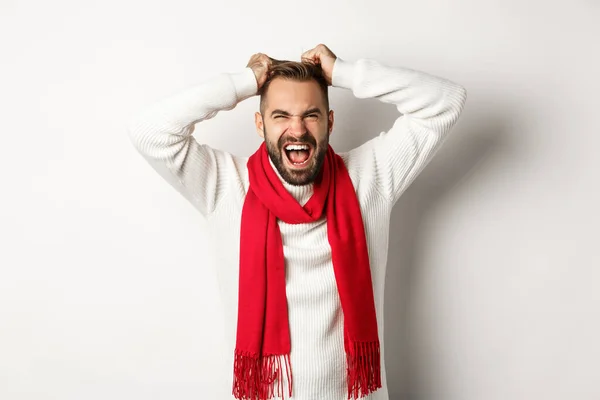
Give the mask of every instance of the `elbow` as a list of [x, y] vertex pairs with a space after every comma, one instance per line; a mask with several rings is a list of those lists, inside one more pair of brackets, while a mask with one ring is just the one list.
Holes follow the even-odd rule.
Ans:
[[455, 125], [462, 113], [467, 99], [467, 92], [466, 88], [458, 84], [453, 83], [452, 85], [448, 86], [440, 101], [442, 104], [435, 116], [435, 131], [445, 134]]
[[465, 87], [457, 84], [453, 96], [455, 101], [454, 102], [460, 113], [464, 107], [465, 104], [467, 99], [467, 91]]
[[458, 119], [462, 112], [466, 103], [467, 97], [467, 91], [465, 87], [458, 84], [455, 84], [451, 91], [447, 95], [447, 105], [448, 103], [447, 113], [453, 121], [453, 124]]

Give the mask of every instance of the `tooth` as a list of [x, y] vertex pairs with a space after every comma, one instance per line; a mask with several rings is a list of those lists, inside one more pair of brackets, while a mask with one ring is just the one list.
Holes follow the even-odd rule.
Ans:
[[292, 150], [309, 150], [310, 147], [307, 145], [289, 145], [285, 147], [285, 150], [291, 151]]

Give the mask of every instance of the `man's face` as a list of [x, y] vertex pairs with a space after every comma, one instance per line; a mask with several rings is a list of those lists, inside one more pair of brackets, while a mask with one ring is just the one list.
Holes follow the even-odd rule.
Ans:
[[329, 138], [333, 125], [333, 111], [328, 111], [326, 106], [324, 97], [317, 82], [313, 81], [300, 82], [278, 78], [271, 82], [266, 95], [263, 114], [256, 113], [255, 120], [258, 134], [265, 139], [268, 152], [271, 160], [284, 180], [292, 185], [303, 185], [313, 182], [320, 170], [328, 148]]

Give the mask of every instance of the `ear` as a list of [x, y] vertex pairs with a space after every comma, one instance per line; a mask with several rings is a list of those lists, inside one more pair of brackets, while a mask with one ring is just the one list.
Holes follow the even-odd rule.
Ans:
[[334, 111], [332, 110], [330, 110], [328, 114], [328, 135], [331, 135], [334, 123]]
[[264, 124], [262, 116], [259, 112], [256, 112], [255, 115], [255, 122], [257, 134], [262, 138], [264, 139]]

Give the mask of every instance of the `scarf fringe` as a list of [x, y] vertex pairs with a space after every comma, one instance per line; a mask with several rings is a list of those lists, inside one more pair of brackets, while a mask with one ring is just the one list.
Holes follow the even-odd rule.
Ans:
[[[234, 367], [233, 395], [236, 399], [247, 400], [266, 400], [274, 398], [276, 394], [279, 397], [284, 398], [284, 387], [286, 381], [288, 388], [288, 397], [292, 396], [292, 386], [291, 367], [289, 354], [281, 355], [272, 355], [260, 356], [246, 352], [235, 350]], [[283, 372], [285, 369], [285, 377]]]
[[356, 399], [366, 396], [381, 387], [380, 358], [380, 346], [378, 341], [372, 342], [352, 342], [350, 352], [347, 353], [348, 383], [348, 399]]

